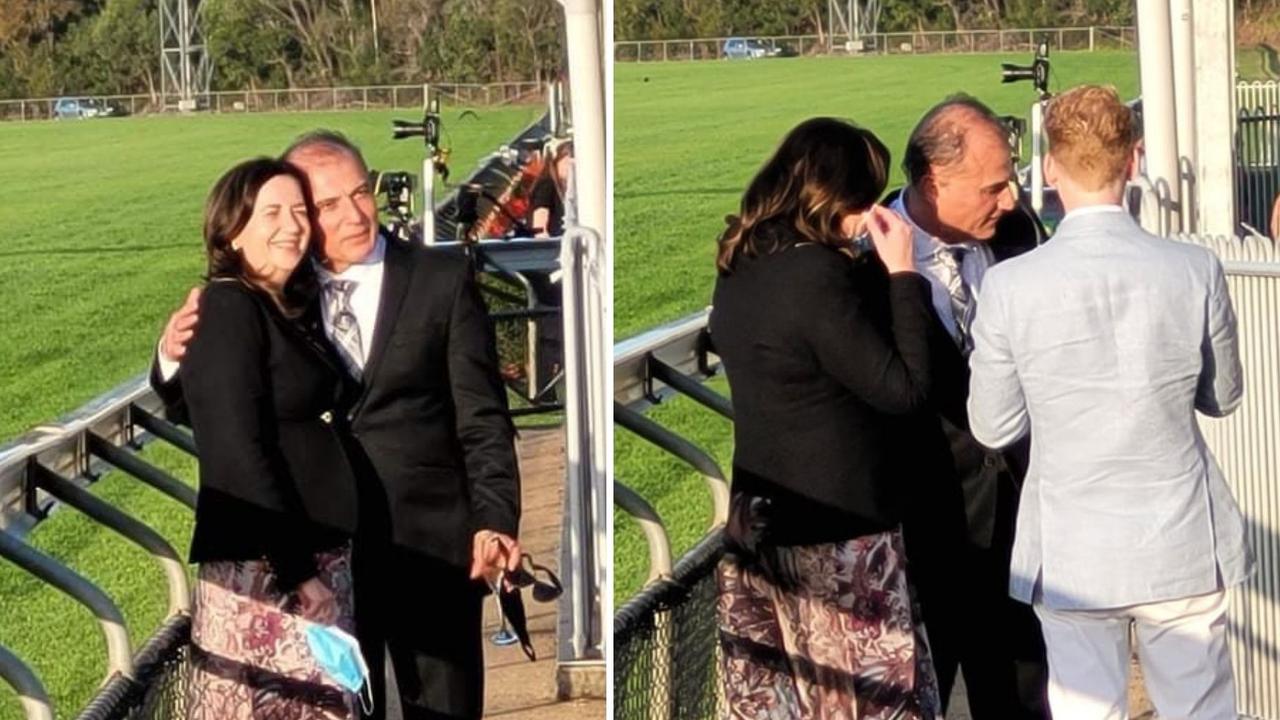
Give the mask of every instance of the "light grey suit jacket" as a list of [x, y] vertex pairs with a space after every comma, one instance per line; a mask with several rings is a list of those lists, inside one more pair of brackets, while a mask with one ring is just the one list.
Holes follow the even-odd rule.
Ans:
[[1243, 391], [1235, 319], [1221, 263], [1208, 249], [1148, 235], [1126, 213], [1093, 208], [1065, 218], [1049, 244], [991, 268], [981, 289], [975, 322], [969, 414], [973, 435], [989, 447], [1003, 447], [1033, 429], [1030, 468], [1022, 491], [1011, 571], [1011, 595], [1031, 603], [1039, 581], [1044, 604], [1057, 610], [1114, 608], [1202, 594], [1243, 581], [1253, 568], [1242, 516], [1197, 426], [1196, 410], [1219, 418], [1239, 405]]

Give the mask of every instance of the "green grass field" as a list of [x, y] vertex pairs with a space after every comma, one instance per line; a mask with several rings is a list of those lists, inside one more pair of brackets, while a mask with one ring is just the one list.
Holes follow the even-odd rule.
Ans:
[[[999, 62], [1027, 62], [1024, 55], [862, 57], [824, 57], [745, 62], [621, 64], [615, 65], [615, 340], [706, 307], [714, 282], [714, 246], [725, 215], [735, 211], [746, 183], [791, 126], [813, 115], [845, 117], [875, 131], [893, 152], [896, 166], [911, 128], [927, 108], [951, 93], [965, 90], [1003, 114], [1027, 115], [1034, 95], [1029, 84], [1002, 85], [999, 81]], [[701, 479], [679, 462], [625, 431], [615, 432], [615, 476], [650, 501], [667, 523], [676, 558], [704, 534], [711, 521], [710, 497]], [[1137, 56], [1128, 52], [1062, 53], [1054, 55], [1050, 90], [1059, 91], [1084, 82], [1111, 83], [1127, 98], [1138, 94]], [[691, 402], [677, 400], [651, 411], [652, 416], [710, 450], [727, 470], [733, 449], [728, 423]], [[642, 585], [647, 568], [645, 544], [637, 526], [624, 513], [615, 513], [615, 603], [623, 602]], [[889, 187], [901, 184], [901, 171], [896, 167]]]
[[[318, 126], [342, 130], [362, 146], [373, 168], [420, 171], [422, 145], [389, 139], [391, 118], [414, 119], [414, 111], [396, 112], [281, 114], [135, 118], [0, 125], [0, 224], [6, 239], [0, 247], [0, 304], [7, 318], [0, 325], [0, 440], [11, 438], [41, 422], [51, 420], [145, 370], [164, 320], [202, 273], [201, 213], [206, 193], [220, 173], [242, 158], [279, 152], [295, 135]], [[105, 671], [105, 643], [88, 611], [8, 564], [0, 561], [0, 642], [30, 663], [50, 691], [60, 717], [73, 717], [93, 694]], [[136, 648], [154, 629], [165, 611], [166, 591], [161, 570], [142, 550], [68, 509], [61, 509], [32, 533], [29, 542], [98, 583], [123, 609]], [[478, 118], [458, 119], [459, 108], [445, 108], [445, 144], [452, 147], [454, 178], [465, 177], [480, 158], [514, 136], [543, 112], [540, 106], [477, 110]], [[116, 472], [96, 483], [93, 491], [155, 527], [185, 556], [191, 528], [190, 514], [173, 500]], [[151, 461], [192, 482], [193, 466], [180, 452], [157, 443], [144, 452]], [[0, 682], [0, 720], [22, 718], [15, 694]]]

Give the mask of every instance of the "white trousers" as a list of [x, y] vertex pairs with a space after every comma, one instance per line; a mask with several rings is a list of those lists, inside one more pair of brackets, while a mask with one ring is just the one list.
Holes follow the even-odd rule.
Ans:
[[1131, 652], [1129, 627], [1131, 620], [1135, 626], [1139, 659], [1148, 692], [1161, 720], [1237, 720], [1234, 685], [1226, 637], [1226, 592], [1222, 591], [1189, 598], [1104, 610], [1053, 610], [1038, 602], [1033, 606], [1041, 621], [1049, 667], [1049, 705], [1055, 720], [1128, 720], [1127, 690]]

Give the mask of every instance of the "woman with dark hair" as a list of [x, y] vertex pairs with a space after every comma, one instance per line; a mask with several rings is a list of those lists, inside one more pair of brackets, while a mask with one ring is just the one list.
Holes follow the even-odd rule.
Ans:
[[189, 345], [179, 370], [185, 406], [199, 451], [200, 486], [190, 561], [200, 563], [192, 623], [192, 672], [188, 697], [188, 718], [204, 720], [263, 718], [354, 718], [353, 696], [325, 678], [305, 641], [308, 622], [354, 632], [349, 537], [355, 526], [355, 478], [344, 452], [340, 413], [347, 381], [339, 362], [306, 321], [315, 287], [314, 272], [307, 254], [310, 234], [305, 177], [286, 162], [263, 158], [236, 165], [217, 182], [206, 204], [204, 229], [209, 281], [200, 299], [200, 329]]
[[889, 152], [873, 134], [841, 120], [817, 117], [795, 127], [752, 181], [719, 241], [717, 280], [710, 323], [712, 342], [725, 367], [735, 407], [735, 453], [727, 555], [720, 567], [718, 604], [726, 697], [731, 718], [932, 719], [941, 712], [927, 641], [908, 586], [900, 524], [909, 471], [895, 426], [925, 405], [930, 383], [929, 335], [932, 324], [928, 282], [914, 271], [909, 227], [877, 202], [886, 185]]

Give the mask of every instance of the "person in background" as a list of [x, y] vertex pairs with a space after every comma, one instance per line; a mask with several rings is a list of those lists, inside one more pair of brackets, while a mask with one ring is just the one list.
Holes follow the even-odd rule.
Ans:
[[543, 172], [532, 188], [530, 200], [530, 225], [535, 237], [560, 237], [564, 230], [565, 201], [573, 170], [573, 146], [571, 141], [561, 141], [550, 144], [547, 153], [548, 160]]

